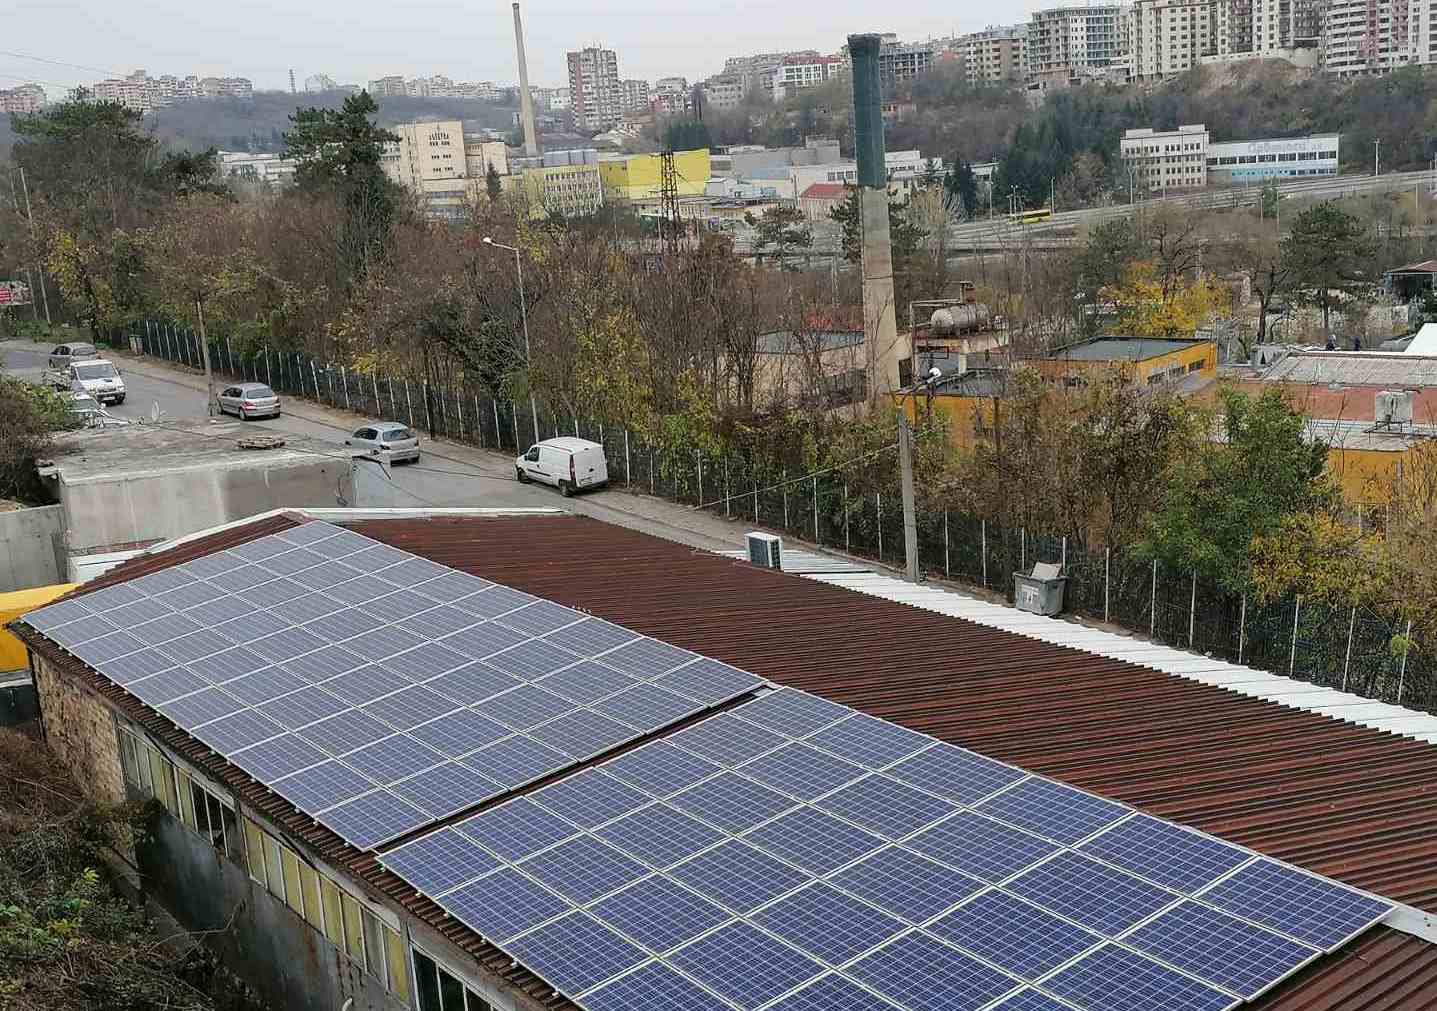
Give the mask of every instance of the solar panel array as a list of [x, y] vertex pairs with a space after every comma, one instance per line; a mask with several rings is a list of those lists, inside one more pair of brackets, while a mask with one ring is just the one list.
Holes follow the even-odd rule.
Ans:
[[1253, 997], [1386, 915], [1387, 903], [1240, 848], [793, 689], [779, 689], [381, 855], [380, 862], [590, 1011], [649, 1008], [677, 1011], [891, 1011], [895, 1008], [1015, 1011], [1221, 1011]]
[[446, 567], [328, 523], [309, 523], [37, 610], [26, 617], [29, 624], [360, 849], [372, 848], [763, 685], [752, 675], [561, 605]]

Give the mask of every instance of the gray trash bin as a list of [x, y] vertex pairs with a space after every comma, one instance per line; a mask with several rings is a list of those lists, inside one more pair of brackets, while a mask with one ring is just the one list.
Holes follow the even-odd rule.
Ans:
[[1049, 616], [1059, 614], [1062, 609], [1066, 577], [1061, 575], [1061, 565], [1040, 562], [1035, 564], [1031, 574], [1014, 573], [1016, 607], [1026, 612]]

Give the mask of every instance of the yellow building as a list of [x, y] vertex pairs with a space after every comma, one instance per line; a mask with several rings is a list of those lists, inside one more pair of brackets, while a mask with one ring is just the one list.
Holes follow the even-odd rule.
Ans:
[[0, 594], [0, 674], [28, 669], [28, 653], [26, 647], [13, 635], [5, 629], [6, 625], [32, 611], [48, 604], [74, 589], [79, 584], [58, 584]]
[[1150, 386], [1174, 384], [1194, 374], [1208, 380], [1216, 377], [1216, 346], [1211, 340], [1183, 340], [1159, 338], [1101, 337], [1052, 352], [1047, 356], [1028, 363], [1050, 381], [1067, 385], [1077, 385], [1098, 372], [1116, 372], [1135, 382]]
[[604, 205], [605, 195], [600, 176], [600, 166], [596, 164], [574, 164], [526, 168], [521, 174], [506, 176], [503, 180], [505, 192], [513, 199], [522, 203], [531, 218], [541, 218], [551, 214], [570, 216], [593, 214]]
[[957, 449], [971, 450], [979, 441], [993, 437], [994, 418], [1005, 392], [1007, 377], [1003, 370], [971, 370], [944, 380], [931, 392], [913, 392], [894, 394], [915, 427], [921, 419], [930, 415], [944, 420], [949, 444]]
[[[661, 178], [661, 156], [656, 154], [641, 154], [599, 162], [599, 168], [606, 197], [636, 203], [660, 200]], [[710, 153], [706, 148], [674, 153], [674, 158], [679, 197], [704, 196], [711, 173]]]

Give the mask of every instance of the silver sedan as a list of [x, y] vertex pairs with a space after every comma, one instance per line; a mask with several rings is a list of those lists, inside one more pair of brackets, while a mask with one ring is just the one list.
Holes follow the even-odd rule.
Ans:
[[408, 461], [417, 462], [421, 456], [418, 434], [407, 426], [396, 422], [378, 422], [366, 424], [357, 429], [345, 441], [345, 445], [368, 451], [394, 462]]

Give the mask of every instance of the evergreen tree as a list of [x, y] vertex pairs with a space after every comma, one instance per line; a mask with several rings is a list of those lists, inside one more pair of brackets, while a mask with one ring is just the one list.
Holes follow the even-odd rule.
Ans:
[[1332, 309], [1344, 301], [1367, 293], [1375, 282], [1371, 264], [1376, 252], [1372, 238], [1359, 220], [1330, 202], [1323, 202], [1298, 215], [1282, 245], [1282, 256], [1291, 267], [1294, 287], [1301, 302], [1322, 309], [1324, 330], [1330, 331]]

